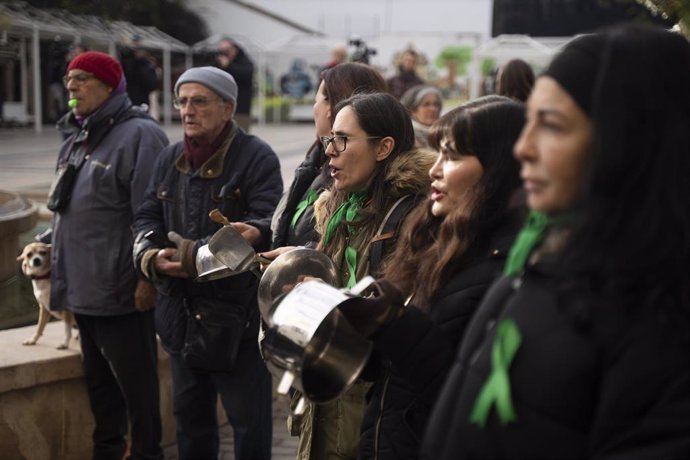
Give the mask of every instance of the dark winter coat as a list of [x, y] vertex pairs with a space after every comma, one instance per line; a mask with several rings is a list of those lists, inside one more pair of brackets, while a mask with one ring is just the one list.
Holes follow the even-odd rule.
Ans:
[[472, 316], [486, 291], [502, 269], [509, 247], [517, 232], [517, 226], [507, 218], [505, 223], [495, 231], [489, 245], [471, 262], [451, 277], [434, 298], [428, 313], [411, 306], [407, 307], [403, 316], [385, 327], [374, 336], [374, 348], [383, 364], [378, 378], [371, 392], [362, 426], [359, 454], [359, 459], [397, 460], [418, 458], [421, 440], [432, 408], [454, 358], [459, 343]]
[[318, 242], [319, 236], [314, 229], [315, 225], [313, 204], [306, 208], [293, 227], [291, 223], [297, 207], [300, 202], [305, 200], [310, 190], [319, 194], [330, 185], [330, 177], [322, 174], [322, 170], [327, 161], [327, 157], [321, 143], [317, 142], [311, 147], [305, 159], [297, 168], [294, 173], [294, 178], [289, 190], [277, 208], [281, 209], [280, 216], [276, 216], [277, 224], [273, 234], [273, 248], [288, 246], [302, 245], [315, 246]]
[[[690, 459], [690, 401], [689, 328], [687, 316], [673, 314], [684, 300], [660, 295], [652, 305], [638, 301], [630, 303], [603, 302], [584, 289], [571, 290], [565, 296], [553, 274], [553, 265], [544, 262], [528, 267], [520, 278], [500, 278], [488, 292], [472, 321], [432, 414], [423, 444], [422, 458], [430, 460], [483, 459], [552, 459], [575, 458], [618, 459]], [[469, 422], [475, 401], [492, 368], [492, 349], [498, 324], [507, 319], [513, 320], [523, 339], [508, 369], [510, 389], [516, 420], [502, 425], [493, 406], [483, 429]]]
[[[356, 458], [361, 423], [366, 404], [364, 398], [370, 382], [358, 381], [337, 399], [320, 405], [308, 404], [301, 421], [299, 442], [297, 456], [299, 460], [321, 460], [324, 456], [323, 452], [339, 452], [339, 458]], [[427, 194], [430, 183], [428, 172], [437, 157], [433, 152], [415, 149], [401, 154], [390, 163], [386, 172], [385, 181], [387, 185], [386, 202], [382, 208], [387, 211], [403, 196], [423, 196]], [[358, 249], [356, 275], [359, 280], [378, 271], [378, 261], [372, 255], [372, 249], [379, 247], [384, 253], [392, 248], [409, 209], [403, 208], [406, 212], [401, 216], [389, 239], [372, 242], [388, 212], [380, 212], [378, 219], [359, 229], [358, 233], [350, 238], [347, 243]], [[329, 201], [335, 199], [331, 191], [327, 190], [322, 193], [315, 205], [315, 219], [317, 223], [317, 231], [326, 228], [330, 216], [327, 212]], [[346, 241], [341, 240], [342, 244], [327, 255], [331, 258], [341, 274], [340, 285], [345, 286], [348, 280], [348, 273], [344, 256]], [[387, 240], [389, 244], [379, 245]], [[317, 452], [315, 446], [323, 450]]]
[[254, 65], [243, 49], [236, 45], [237, 50], [237, 54], [231, 63], [226, 67], [217, 66], [232, 75], [236, 82], [238, 87], [237, 106], [234, 111], [238, 114], [250, 115], [253, 89], [253, 83]]
[[405, 72], [401, 71], [401, 72], [387, 80], [388, 91], [399, 100], [407, 90], [418, 85], [424, 84], [424, 81], [413, 71], [409, 71]]
[[158, 84], [158, 76], [156, 68], [153, 62], [144, 56], [137, 56], [135, 51], [131, 50], [127, 50], [127, 52], [123, 53], [122, 65], [125, 75], [127, 83], [127, 91], [133, 104], [136, 105], [149, 104], [149, 94], [157, 88]]
[[169, 143], [166, 135], [154, 120], [147, 115], [132, 108], [126, 93], [113, 95], [79, 126], [70, 111], [58, 124], [63, 131], [73, 133], [62, 146], [58, 161], [58, 168], [65, 162], [71, 151], [78, 155], [85, 152], [90, 153], [77, 175], [69, 205], [64, 210], [54, 213], [52, 243], [51, 309], [67, 309], [80, 314], [99, 316], [121, 315], [135, 312], [134, 295], [137, 277], [132, 260], [133, 238], [131, 228], [134, 214], [142, 200], [157, 154]]
[[[159, 156], [144, 202], [135, 217], [134, 230], [138, 236], [135, 251], [136, 266], [141, 268], [141, 260], [145, 252], [156, 246], [140, 237], [151, 229], [162, 235], [172, 230], [184, 237], [195, 241], [194, 258], [197, 251], [222, 226], [208, 218], [208, 213], [215, 207], [232, 222], [246, 222], [261, 230], [263, 244], [257, 250], [266, 249], [270, 239], [270, 218], [282, 193], [282, 181], [278, 158], [266, 143], [238, 128], [230, 146], [226, 143], [195, 172], [184, 157], [182, 141], [166, 149]], [[258, 310], [256, 306], [256, 293], [258, 281], [252, 273], [246, 273], [213, 281], [198, 283], [191, 279], [160, 277], [157, 281], [159, 294], [156, 305], [156, 329], [164, 346], [169, 352], [176, 353], [181, 350], [185, 333], [186, 306], [193, 305], [222, 306], [223, 311], [248, 321], [247, 339], [255, 340], [258, 326]]]

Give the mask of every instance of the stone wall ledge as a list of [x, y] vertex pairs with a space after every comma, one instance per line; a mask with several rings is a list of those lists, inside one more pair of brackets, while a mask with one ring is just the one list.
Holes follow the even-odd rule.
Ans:
[[[94, 426], [82, 370], [80, 344], [73, 338], [67, 351], [55, 348], [64, 341], [64, 323], [60, 321], [51, 321], [36, 345], [28, 346], [21, 344], [34, 333], [36, 325], [0, 331], [0, 458], [11, 460], [81, 460], [91, 457], [91, 436]], [[169, 446], [175, 442], [175, 425], [172, 413], [172, 389], [168, 355], [159, 344], [159, 358], [158, 367], [162, 429], [162, 446]]]
[[[48, 324], [43, 335], [35, 345], [28, 346], [21, 343], [31, 337], [35, 331], [36, 325], [0, 331], [0, 393], [46, 384], [57, 381], [79, 378], [83, 376], [81, 362], [80, 343], [73, 338], [68, 350], [60, 350], [56, 348], [64, 339], [64, 327], [62, 321], [53, 321]], [[74, 330], [73, 337], [78, 331]]]

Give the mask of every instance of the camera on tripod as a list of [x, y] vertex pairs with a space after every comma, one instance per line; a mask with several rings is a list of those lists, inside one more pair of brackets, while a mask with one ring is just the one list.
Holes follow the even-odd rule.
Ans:
[[349, 40], [349, 45], [353, 46], [356, 48], [351, 57], [351, 62], [358, 62], [366, 64], [369, 64], [369, 57], [377, 54], [377, 50], [373, 48], [368, 47], [366, 43], [360, 38], [354, 38]]

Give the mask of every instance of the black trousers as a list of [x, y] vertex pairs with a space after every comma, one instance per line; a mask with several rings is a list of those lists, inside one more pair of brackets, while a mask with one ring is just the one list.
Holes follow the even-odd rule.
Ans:
[[161, 423], [159, 401], [159, 386], [157, 370], [157, 346], [155, 332], [153, 310], [124, 315], [100, 317], [75, 314], [79, 328], [83, 357], [83, 365], [92, 412], [95, 420], [93, 458], [99, 460], [121, 460], [126, 450], [126, 436], [128, 432], [128, 418], [131, 425], [131, 459], [163, 459], [163, 453], [160, 446], [161, 436]]
[[219, 395], [234, 434], [234, 460], [270, 460], [272, 445], [272, 400], [271, 377], [260, 355], [256, 341], [242, 343], [233, 371], [225, 373], [194, 372], [188, 367], [180, 355], [171, 354], [170, 359], [173, 382], [174, 405], [173, 409], [176, 420], [176, 430], [178, 449], [178, 459], [183, 460], [216, 460], [219, 454], [219, 429], [217, 417], [217, 403]]

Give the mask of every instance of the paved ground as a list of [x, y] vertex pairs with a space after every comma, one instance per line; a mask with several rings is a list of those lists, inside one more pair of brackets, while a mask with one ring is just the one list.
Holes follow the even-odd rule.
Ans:
[[[41, 134], [36, 134], [31, 128], [0, 129], [0, 189], [16, 192], [39, 201], [44, 201], [52, 180], [56, 155], [61, 141], [57, 132], [50, 126], [45, 126]], [[314, 127], [310, 124], [293, 124], [291, 125], [269, 125], [253, 128], [252, 133], [262, 138], [272, 146], [280, 158], [283, 179], [286, 186], [292, 181], [293, 171], [303, 158], [314, 137]], [[295, 458], [297, 439], [288, 434], [285, 421], [288, 413], [288, 403], [282, 396], [274, 400], [273, 460], [291, 460]], [[220, 460], [230, 460], [234, 458], [232, 429], [227, 425], [221, 429], [221, 451]], [[182, 139], [182, 130], [178, 124], [164, 129], [172, 143]], [[178, 459], [175, 445], [165, 448], [165, 460], [174, 460]]]
[[[42, 134], [37, 134], [30, 128], [0, 129], [0, 189], [19, 192], [38, 199], [46, 196], [52, 180], [57, 153], [62, 139], [52, 126], [44, 126]], [[304, 157], [314, 138], [314, 126], [308, 124], [298, 124], [268, 125], [252, 128], [252, 133], [260, 137], [270, 144], [279, 156], [284, 184], [289, 185], [292, 180], [294, 170]], [[178, 123], [164, 129], [172, 143], [182, 139], [182, 129]]]
[[[286, 420], [288, 413], [288, 401], [282, 396], [275, 399], [273, 403], [273, 437], [272, 460], [294, 460], [296, 456], [297, 438], [291, 437], [287, 431]], [[220, 432], [220, 452], [219, 460], [234, 460], [233, 446], [234, 446], [232, 429], [229, 425], [225, 425]], [[178, 460], [176, 448], [176, 444], [165, 449], [165, 460]]]

